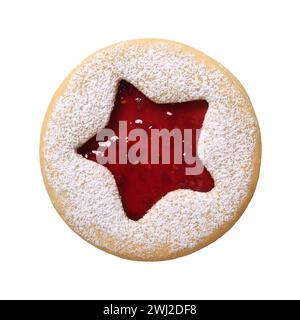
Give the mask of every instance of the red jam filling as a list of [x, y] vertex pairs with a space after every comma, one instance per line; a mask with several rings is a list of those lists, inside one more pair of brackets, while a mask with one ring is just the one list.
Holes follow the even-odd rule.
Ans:
[[[209, 192], [214, 186], [214, 181], [208, 170], [204, 167], [200, 174], [192, 175], [186, 175], [186, 168], [191, 168], [196, 165], [186, 163], [184, 152], [182, 155], [182, 164], [175, 163], [172, 150], [174, 149], [174, 139], [170, 138], [170, 163], [166, 164], [162, 163], [160, 153], [158, 164], [151, 164], [150, 158], [151, 152], [151, 129], [166, 129], [171, 130], [175, 128], [180, 129], [182, 136], [181, 143], [184, 144], [183, 133], [183, 129], [192, 129], [191, 149], [194, 156], [197, 154], [197, 140], [196, 129], [201, 129], [208, 107], [208, 103], [204, 100], [197, 100], [180, 103], [158, 104], [148, 99], [145, 95], [132, 85], [126, 81], [122, 80], [119, 85], [114, 105], [109, 122], [106, 127], [113, 130], [118, 138], [119, 134], [119, 121], [127, 121], [127, 133], [136, 128], [143, 128], [148, 134], [148, 148], [149, 160], [147, 164], [139, 163], [134, 163], [120, 164], [118, 160], [119, 158], [118, 148], [119, 140], [115, 142], [117, 159], [116, 163], [107, 163], [103, 165], [110, 170], [114, 177], [119, 191], [124, 210], [129, 218], [133, 220], [138, 220], [143, 217], [152, 206], [165, 195], [169, 192], [178, 189], [189, 189], [200, 192]], [[89, 160], [97, 162], [96, 152], [99, 146], [96, 136], [94, 136], [84, 144], [78, 148], [77, 152]], [[133, 145], [138, 141], [127, 141], [128, 150]], [[159, 149], [161, 154], [162, 148], [161, 139]]]

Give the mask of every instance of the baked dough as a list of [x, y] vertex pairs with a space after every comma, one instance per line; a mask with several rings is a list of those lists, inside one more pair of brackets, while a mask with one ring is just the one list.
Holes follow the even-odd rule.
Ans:
[[[51, 101], [41, 130], [40, 155], [41, 168], [47, 190], [54, 206], [66, 223], [84, 239], [100, 249], [121, 257], [134, 260], [160, 260], [171, 259], [191, 253], [213, 242], [226, 232], [239, 218], [247, 206], [254, 192], [258, 179], [261, 154], [261, 144], [259, 126], [252, 105], [243, 87], [231, 73], [218, 63], [199, 51], [180, 43], [158, 39], [142, 39], [122, 42], [100, 50], [89, 57], [73, 70], [60, 86]], [[112, 174], [105, 167], [87, 160], [77, 154], [76, 149], [106, 126], [111, 113], [118, 84], [123, 79], [132, 84], [152, 100], [158, 103], [173, 103], [201, 99], [205, 99], [209, 104], [198, 143], [202, 145], [198, 155], [213, 177], [215, 184], [214, 188], [207, 193], [181, 189], [170, 192], [155, 204], [142, 219], [135, 221], [128, 219], [123, 209], [117, 187]]]

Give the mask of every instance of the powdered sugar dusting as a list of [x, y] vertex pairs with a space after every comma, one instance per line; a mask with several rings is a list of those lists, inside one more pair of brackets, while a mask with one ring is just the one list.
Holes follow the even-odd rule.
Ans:
[[[59, 200], [60, 213], [70, 226], [85, 239], [106, 250], [122, 256], [128, 256], [138, 259], [159, 259], [198, 245], [208, 236], [227, 221], [232, 219], [248, 191], [253, 171], [252, 164], [253, 154], [256, 141], [257, 125], [250, 104], [237, 84], [206, 57], [182, 45], [162, 40], [125, 42], [99, 51], [78, 67], [71, 77], [66, 89], [55, 104], [44, 131], [42, 156], [44, 160], [44, 174], [49, 187]], [[129, 220], [124, 212], [113, 176], [108, 169], [84, 158], [76, 153], [76, 148], [105, 127], [111, 113], [118, 84], [121, 79], [130, 82], [152, 100], [159, 103], [181, 102], [199, 99], [205, 99], [209, 104], [199, 141], [199, 156], [215, 180], [215, 186], [209, 193], [202, 193], [189, 190], [177, 190], [169, 193], [156, 203], [142, 219], [135, 221]]]

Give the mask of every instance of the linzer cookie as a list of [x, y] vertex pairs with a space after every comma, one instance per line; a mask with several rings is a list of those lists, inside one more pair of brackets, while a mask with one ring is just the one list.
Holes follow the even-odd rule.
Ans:
[[40, 155], [42, 172], [49, 195], [56, 209], [68, 225], [84, 239], [101, 249], [121, 257], [137, 260], [161, 260], [174, 258], [188, 254], [201, 248], [216, 240], [234, 224], [244, 211], [254, 192], [259, 174], [261, 147], [259, 126], [249, 98], [238, 80], [225, 68], [201, 52], [182, 44], [166, 40], [146, 39], [127, 41], [99, 50], [76, 67], [60, 86], [52, 99], [45, 118], [41, 135]]

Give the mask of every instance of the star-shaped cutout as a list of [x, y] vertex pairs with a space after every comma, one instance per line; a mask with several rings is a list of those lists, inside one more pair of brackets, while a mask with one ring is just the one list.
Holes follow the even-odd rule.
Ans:
[[[214, 186], [214, 181], [207, 169], [203, 166], [200, 174], [186, 175], [187, 169], [196, 166], [185, 160], [187, 155], [183, 151], [181, 164], [174, 160], [174, 154], [170, 152], [170, 164], [165, 164], [160, 161], [156, 164], [151, 163], [150, 154], [150, 149], [153, 143], [153, 137], [151, 140], [151, 130], [156, 129], [169, 129], [167, 130], [179, 129], [182, 134], [180, 143], [184, 146], [184, 129], [190, 129], [191, 135], [191, 140], [188, 146], [191, 152], [198, 161], [197, 146], [199, 135], [199, 129], [201, 129], [208, 106], [206, 100], [197, 100], [180, 103], [158, 104], [152, 101], [130, 83], [122, 80], [119, 85], [110, 119], [106, 127], [113, 130], [115, 135], [112, 139], [117, 151], [120, 137], [119, 126], [120, 121], [127, 121], [127, 133], [136, 128], [144, 129], [148, 133], [148, 137], [149, 163], [132, 163], [122, 164], [118, 163], [119, 156], [117, 152], [117, 163], [107, 163], [103, 165], [110, 170], [114, 177], [119, 191], [124, 210], [130, 219], [137, 220], [143, 217], [154, 204], [169, 192], [178, 189], [189, 189], [201, 192], [209, 192]], [[99, 142], [96, 135], [90, 139], [76, 151], [90, 161], [99, 162]], [[125, 138], [129, 150], [136, 142], [128, 139], [127, 134]], [[171, 139], [168, 151], [173, 150], [178, 141]], [[161, 160], [162, 145], [160, 141], [158, 158]], [[101, 153], [104, 157], [107, 153], [111, 140], [105, 153]]]

